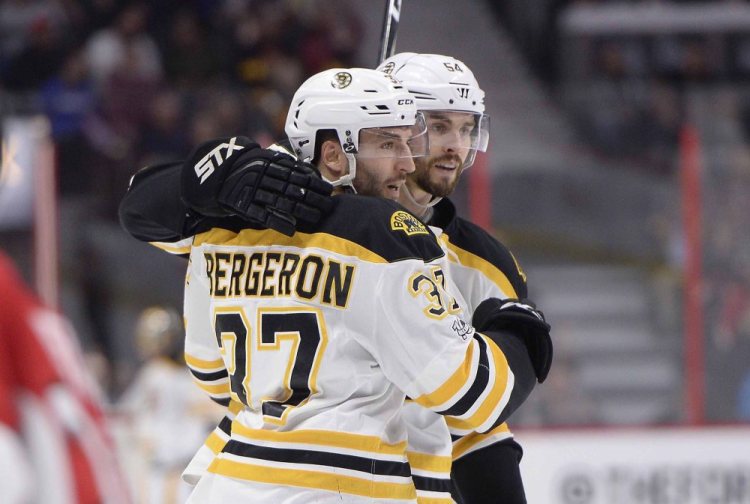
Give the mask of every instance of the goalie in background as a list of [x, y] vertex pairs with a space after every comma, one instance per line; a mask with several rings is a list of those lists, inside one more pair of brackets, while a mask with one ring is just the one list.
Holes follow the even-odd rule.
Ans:
[[223, 415], [223, 408], [207, 399], [194, 384], [183, 359], [184, 331], [182, 318], [176, 309], [164, 306], [152, 306], [142, 311], [136, 323], [135, 340], [142, 364], [134, 380], [118, 402], [118, 410], [123, 416], [126, 435], [122, 448], [135, 494], [139, 503], [174, 504], [185, 502], [192, 487], [181, 481], [180, 474], [198, 448]]
[[84, 364], [83, 355], [72, 327], [59, 313], [44, 306], [23, 282], [9, 258], [0, 251], [0, 390], [0, 486], [3, 504], [128, 504], [131, 500], [126, 483], [118, 465], [108, 426], [103, 413], [101, 393]]

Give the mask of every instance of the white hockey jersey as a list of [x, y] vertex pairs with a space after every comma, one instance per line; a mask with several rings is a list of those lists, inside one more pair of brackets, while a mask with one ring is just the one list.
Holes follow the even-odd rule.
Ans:
[[[327, 502], [416, 502], [416, 493], [406, 453], [406, 433], [402, 413], [405, 394], [420, 405], [451, 416], [461, 427], [484, 432], [496, 427], [513, 391], [514, 377], [503, 352], [490, 338], [476, 332], [456, 315], [460, 308], [446, 290], [441, 251], [432, 232], [392, 201], [345, 195], [337, 197], [336, 209], [314, 233], [299, 232], [290, 238], [270, 230], [238, 229], [213, 229], [194, 238], [186, 286], [185, 311], [187, 326], [186, 359], [200, 385], [216, 400], [226, 404], [229, 399], [244, 405], [234, 419], [229, 440], [209, 467], [210, 477], [200, 478], [191, 502], [217, 501], [234, 497], [260, 502]], [[356, 225], [366, 218], [368, 226]]]
[[[477, 225], [458, 216], [454, 204], [446, 197], [434, 206], [434, 213], [429, 222], [437, 235], [448, 259], [447, 270], [452, 281], [460, 293], [469, 317], [483, 300], [492, 297], [503, 299], [510, 298], [527, 298], [526, 276], [510, 250]], [[446, 419], [455, 440], [452, 455], [454, 460], [472, 452], [513, 436], [507, 424], [504, 423], [485, 433], [474, 432], [452, 419]]]

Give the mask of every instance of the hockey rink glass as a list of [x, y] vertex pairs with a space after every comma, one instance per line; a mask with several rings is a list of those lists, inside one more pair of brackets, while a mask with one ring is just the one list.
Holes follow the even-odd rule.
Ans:
[[400, 158], [410, 158], [427, 156], [429, 152], [429, 141], [425, 121], [422, 114], [418, 114], [416, 123], [411, 126], [405, 126], [374, 128], [367, 128], [360, 130], [358, 151], [355, 157], [365, 159]]
[[429, 142], [434, 155], [437, 149], [443, 150], [448, 149], [461, 153], [465, 153], [464, 168], [467, 168], [473, 164], [477, 151], [486, 152], [489, 140], [490, 124], [490, 119], [488, 115], [469, 112], [460, 112], [448, 110], [436, 110], [432, 111], [424, 111], [429, 137]]

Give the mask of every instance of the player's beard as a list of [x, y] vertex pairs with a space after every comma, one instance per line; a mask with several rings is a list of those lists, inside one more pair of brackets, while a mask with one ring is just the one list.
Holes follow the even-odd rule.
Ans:
[[399, 193], [403, 188], [406, 179], [406, 175], [404, 175], [385, 180], [378, 177], [376, 173], [365, 170], [359, 170], [354, 181], [354, 186], [358, 194], [368, 196], [379, 197], [394, 200], [398, 200], [398, 194], [393, 194], [393, 191], [387, 186], [396, 184], [399, 188]]
[[[435, 197], [444, 197], [448, 196], [455, 190], [463, 170], [463, 162], [459, 156], [455, 155], [444, 155], [425, 158], [415, 158], [415, 171], [409, 176], [416, 184], [421, 189]], [[442, 170], [434, 165], [453, 161], [458, 165], [451, 173], [454, 177], [438, 176]]]

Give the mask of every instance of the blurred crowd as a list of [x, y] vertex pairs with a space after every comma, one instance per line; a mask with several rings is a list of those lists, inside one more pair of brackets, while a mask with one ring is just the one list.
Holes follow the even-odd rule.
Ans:
[[3, 114], [43, 112], [50, 120], [59, 158], [59, 182], [62, 196], [96, 195], [95, 209], [103, 218], [114, 218], [116, 205], [135, 167], [183, 157], [199, 142], [232, 131], [265, 141], [282, 135], [287, 102], [306, 75], [337, 65], [352, 66], [360, 38], [360, 21], [343, 1], [233, 0], [212, 1], [50, 0], [8, 0], [0, 3], [0, 77]]
[[[704, 238], [704, 305], [706, 309], [706, 351], [707, 387], [706, 408], [709, 419], [717, 421], [750, 421], [750, 303], [750, 239], [746, 233], [750, 211], [750, 147], [745, 146], [745, 155], [729, 164], [711, 163], [709, 158], [704, 188], [705, 223]], [[729, 401], [721, 400], [727, 395], [731, 396]]]
[[[701, 289], [704, 312], [706, 416], [709, 421], [750, 420], [750, 243], [746, 235], [750, 205], [750, 121], [750, 91], [746, 85], [750, 76], [750, 44], [746, 38], [734, 36], [665, 36], [655, 37], [607, 37], [589, 40], [584, 64], [573, 72], [577, 77], [572, 81], [583, 99], [574, 100], [573, 113], [583, 134], [605, 158], [630, 161], [630, 166], [679, 184], [681, 131], [688, 122], [698, 129], [700, 137], [701, 202], [691, 202], [702, 209], [702, 257], [703, 277]], [[672, 226], [678, 229], [682, 224], [677, 219]]]
[[[149, 164], [182, 159], [201, 141], [236, 132], [267, 144], [282, 137], [288, 102], [299, 85], [308, 75], [333, 66], [354, 66], [362, 35], [361, 21], [346, 1], [246, 0], [158, 0], [8, 0], [0, 3], [0, 117], [42, 115], [48, 117], [56, 152], [59, 207], [60, 265], [63, 311], [73, 319], [86, 349], [92, 353], [106, 390], [116, 398], [130, 382], [139, 363], [132, 339], [135, 315], [148, 304], [160, 303], [179, 307], [184, 263], [174, 258], [148, 254], [122, 232], [117, 221], [117, 207], [135, 170]], [[25, 250], [12, 242], [17, 238], [30, 246], [30, 238], [3, 231], [8, 248]], [[28, 271], [28, 254], [20, 253], [20, 267]], [[132, 278], [144, 279], [137, 286]]]

